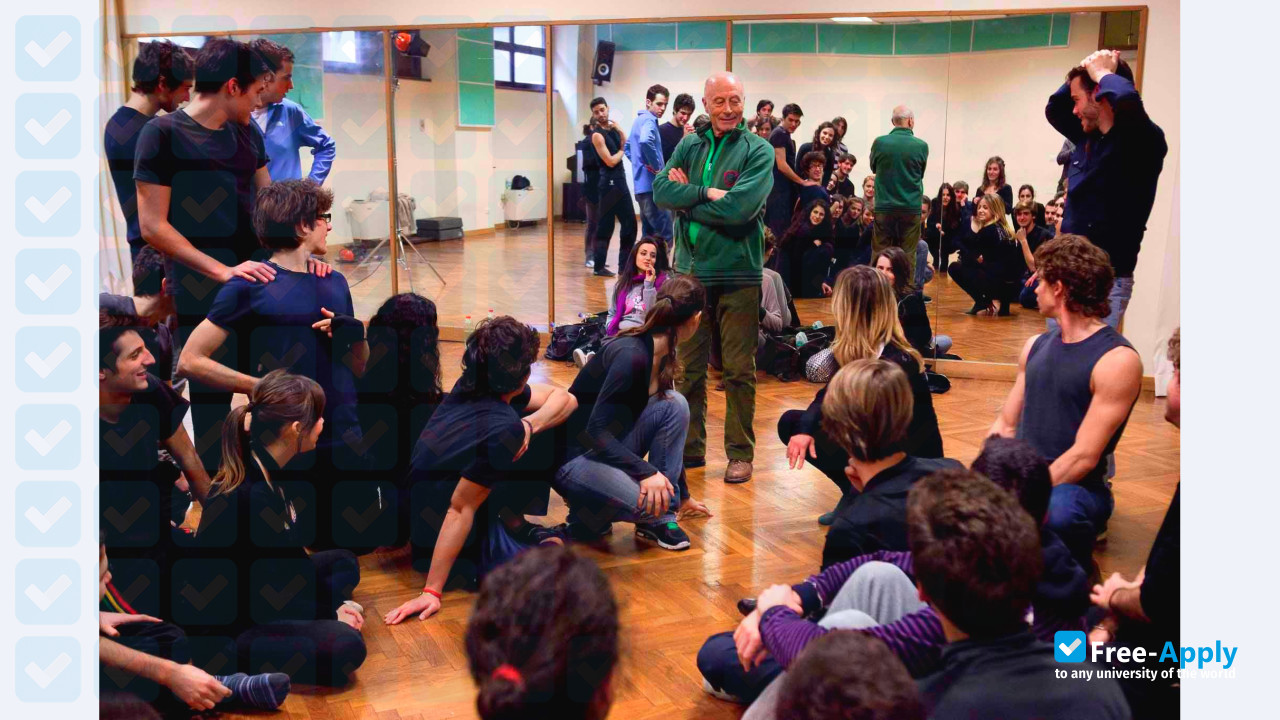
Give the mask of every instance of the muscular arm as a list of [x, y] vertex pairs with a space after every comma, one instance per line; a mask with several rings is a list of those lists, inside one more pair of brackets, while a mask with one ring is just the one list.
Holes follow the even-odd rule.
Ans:
[[1025, 343], [1020, 355], [1018, 372], [1013, 386], [995, 421], [989, 431], [988, 435], [998, 435], [1011, 438], [1015, 436], [1017, 427], [1021, 414], [1024, 400], [1026, 364], [1030, 349], [1039, 335], [1035, 335]]
[[453, 494], [436, 542], [426, 580], [426, 587], [442, 593], [452, 567], [460, 552], [473, 525], [475, 513], [487, 498], [491, 490], [462, 477]]
[[1092, 374], [1093, 396], [1088, 410], [1076, 435], [1075, 443], [1052, 463], [1050, 469], [1054, 486], [1077, 482], [1096, 466], [1115, 431], [1127, 420], [1141, 389], [1142, 366], [1139, 356], [1130, 348], [1120, 347], [1112, 350], [1102, 357], [1095, 366]]
[[526, 407], [531, 413], [523, 418], [529, 421], [535, 434], [562, 424], [577, 409], [577, 399], [567, 391], [550, 385], [540, 384], [530, 384], [531, 398]]
[[[202, 274], [219, 282], [226, 282], [231, 276], [231, 271], [227, 266], [199, 250], [169, 223], [168, 212], [172, 189], [168, 186], [136, 180], [138, 214], [141, 233], [147, 243], [163, 254]], [[264, 167], [258, 173], [267, 173]], [[259, 177], [255, 173], [255, 184]]]
[[780, 148], [774, 147], [775, 166], [778, 170], [795, 184], [802, 184], [805, 182], [786, 161], [786, 152], [784, 148]]
[[603, 163], [607, 166], [611, 168], [616, 166], [622, 162], [622, 151], [615, 154], [610, 154], [603, 137], [600, 133], [595, 133], [592, 138], [592, 144]]
[[185, 427], [180, 425], [171, 437], [163, 441], [163, 445], [177, 461], [189, 483], [196, 500], [204, 504], [207, 500], [211, 482], [209, 477], [203, 466]]
[[230, 333], [207, 319], [202, 321], [192, 333], [183, 349], [178, 361], [178, 374], [201, 382], [218, 389], [248, 394], [257, 382], [257, 378], [234, 370], [213, 359], [213, 354], [221, 347]]

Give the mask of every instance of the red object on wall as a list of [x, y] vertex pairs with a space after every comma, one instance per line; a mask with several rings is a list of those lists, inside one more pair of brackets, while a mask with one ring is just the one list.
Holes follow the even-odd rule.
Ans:
[[401, 52], [405, 52], [408, 48], [412, 38], [410, 34], [406, 32], [400, 32], [396, 34], [394, 42], [396, 48]]

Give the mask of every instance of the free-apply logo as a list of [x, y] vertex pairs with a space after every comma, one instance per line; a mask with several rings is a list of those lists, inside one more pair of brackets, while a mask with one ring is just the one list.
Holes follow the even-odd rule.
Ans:
[[1087, 639], [1085, 633], [1081, 631], [1058, 631], [1054, 637], [1054, 651], [1055, 661], [1066, 663], [1083, 663], [1087, 654]]

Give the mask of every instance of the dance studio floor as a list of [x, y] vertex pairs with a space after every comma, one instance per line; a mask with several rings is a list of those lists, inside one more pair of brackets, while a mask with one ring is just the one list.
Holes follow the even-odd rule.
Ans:
[[[709, 505], [715, 517], [683, 522], [693, 547], [678, 554], [637, 543], [628, 528], [619, 524], [607, 546], [579, 548], [605, 571], [619, 600], [623, 628], [622, 661], [615, 673], [612, 718], [677, 720], [739, 717], [744, 708], [711, 698], [703, 692], [694, 657], [705, 637], [733, 628], [739, 618], [734, 606], [738, 598], [755, 594], [767, 584], [800, 580], [817, 569], [825, 530], [815, 520], [838, 500], [835, 486], [815, 470], [790, 471], [775, 430], [781, 412], [806, 405], [818, 387], [802, 381], [786, 384], [769, 377], [760, 382], [755, 423], [757, 450], [754, 479], [745, 485], [726, 486], [721, 479], [725, 462], [722, 447], [724, 393], [711, 392], [708, 467], [689, 473], [690, 491]], [[460, 591], [446, 592], [443, 611], [431, 620], [388, 627], [380, 620], [387, 611], [418, 593], [424, 578], [410, 569], [406, 551], [362, 557], [363, 578], [354, 598], [366, 608], [365, 634], [370, 652], [353, 685], [341, 690], [297, 686], [277, 718], [394, 719], [474, 718], [474, 690], [468, 672], [462, 638], [474, 595]], [[1164, 401], [1143, 393], [1117, 453], [1116, 506], [1108, 543], [1096, 553], [1102, 571], [1133, 574], [1141, 567], [1179, 477], [1179, 432], [1163, 421]], [[968, 463], [974, 456], [1011, 384], [999, 381], [955, 379], [950, 393], [934, 397], [947, 455]], [[540, 361], [532, 380], [567, 387], [576, 373], [572, 365]], [[446, 388], [457, 378], [461, 344], [445, 343], [442, 354]], [[563, 520], [565, 506], [553, 496], [552, 521]], [[815, 318], [820, 301], [805, 301], [814, 308], [799, 310]]]

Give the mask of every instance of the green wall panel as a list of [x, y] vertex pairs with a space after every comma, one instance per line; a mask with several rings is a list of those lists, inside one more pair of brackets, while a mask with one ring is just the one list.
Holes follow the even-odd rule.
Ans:
[[749, 52], [750, 25], [738, 24], [734, 26], [733, 45], [733, 52], [736, 54], [744, 54]]
[[492, 85], [483, 85], [460, 83], [458, 92], [459, 102], [459, 126], [493, 126], [495, 121], [495, 111], [494, 90]]
[[750, 53], [816, 53], [815, 28], [814, 23], [768, 23], [751, 25]]
[[855, 52], [859, 54], [882, 55], [891, 55], [894, 51], [894, 25], [861, 25], [855, 27]]
[[1035, 15], [976, 21], [974, 30], [973, 51], [1016, 49], [1049, 46], [1051, 15]]
[[481, 42], [487, 42], [492, 43], [493, 39], [493, 32], [492, 28], [466, 28], [457, 30], [457, 38]]
[[612, 24], [612, 40], [616, 45], [616, 51], [667, 51], [676, 49], [676, 23], [638, 23], [636, 24]]
[[678, 50], [696, 50], [725, 49], [726, 22], [683, 22], [678, 24]]
[[[899, 55], [914, 55], [945, 54], [950, 51], [951, 43], [951, 23], [923, 23], [897, 26], [895, 39], [894, 54]], [[966, 47], [968, 39], [966, 35]]]
[[971, 42], [973, 30], [973, 21], [954, 21], [950, 23], [951, 27], [951, 52], [969, 52], [971, 48]]
[[457, 55], [458, 63], [458, 80], [464, 82], [493, 84], [494, 78], [494, 53], [492, 43], [484, 43], [459, 41]]
[[458, 124], [462, 126], [493, 126], [495, 119], [492, 29], [483, 29], [483, 34], [478, 34], [471, 29], [457, 31], [458, 105], [459, 109]]
[[1052, 17], [1052, 24], [1050, 42], [1050, 46], [1065, 46], [1069, 44], [1069, 39], [1071, 19], [1070, 14], [1054, 14]]
[[818, 24], [818, 53], [852, 54], [856, 52], [855, 27], [847, 24]]
[[317, 33], [296, 33], [294, 34], [269, 34], [262, 36], [290, 49], [295, 55], [293, 74], [294, 87], [286, 96], [300, 105], [316, 120], [324, 117], [323, 97], [323, 64], [321, 44], [321, 35]]

